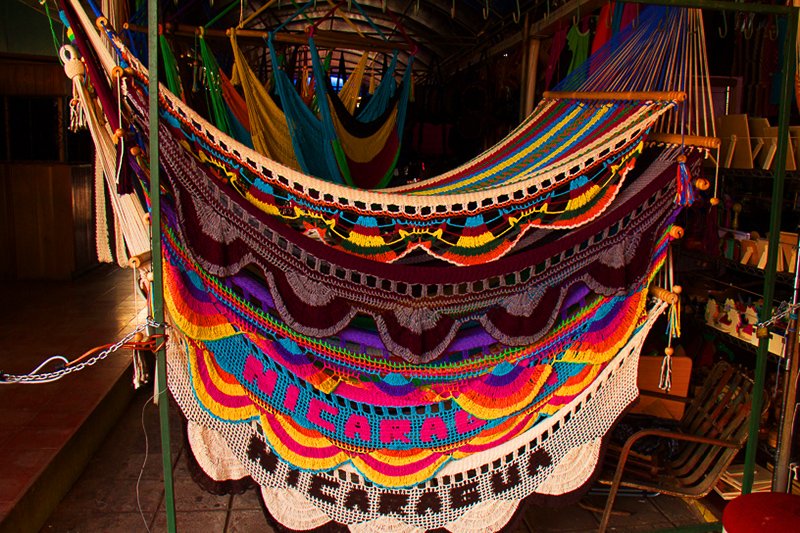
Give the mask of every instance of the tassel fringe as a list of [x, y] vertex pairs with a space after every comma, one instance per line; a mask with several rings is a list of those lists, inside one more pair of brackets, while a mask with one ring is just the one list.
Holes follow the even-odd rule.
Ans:
[[691, 174], [686, 164], [686, 158], [683, 154], [677, 157], [678, 164], [677, 175], [677, 184], [675, 200], [675, 204], [682, 206], [689, 206], [694, 202], [695, 196]]

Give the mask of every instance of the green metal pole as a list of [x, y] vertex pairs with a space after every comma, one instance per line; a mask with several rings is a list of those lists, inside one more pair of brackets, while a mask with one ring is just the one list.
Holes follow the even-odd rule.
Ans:
[[[164, 322], [161, 239], [161, 223], [159, 153], [158, 70], [159, 47], [158, 38], [158, 0], [148, 0], [148, 60], [149, 78], [148, 82], [149, 124], [149, 164], [150, 178], [152, 271], [153, 277], [151, 289], [152, 312], [154, 321], [160, 324]], [[163, 346], [156, 353], [157, 388], [155, 393], [158, 401], [161, 435], [162, 459], [165, 493], [165, 506], [167, 518], [167, 530], [171, 533], [177, 532], [176, 525], [169, 422], [169, 398], [167, 393], [166, 364], [166, 352]], [[154, 333], [163, 333], [162, 325]]]
[[[787, 8], [787, 25], [784, 43], [781, 94], [779, 105], [778, 139], [775, 160], [770, 220], [770, 227], [768, 257], [765, 273], [763, 304], [760, 315], [761, 323], [770, 319], [772, 312], [783, 199], [790, 113], [795, 67], [795, 42], [798, 25], [798, 8]], [[746, 449], [742, 488], [742, 494], [749, 494], [752, 490], [755, 460], [763, 398], [763, 391], [769, 342], [769, 335], [760, 339], [757, 353], [755, 379], [749, 425], [749, 436]]]
[[[771, 209], [768, 257], [765, 273], [763, 304], [760, 316], [760, 322], [768, 321], [772, 312], [783, 196], [788, 138], [788, 128], [795, 64], [795, 41], [798, 25], [798, 7], [755, 3], [745, 3], [716, 0], [625, 0], [633, 3], [652, 4], [705, 9], [726, 10], [783, 15], [787, 16], [787, 29], [784, 44], [785, 49], [783, 59], [781, 97], [779, 105], [778, 143], [775, 162]], [[749, 494], [752, 489], [761, 413], [763, 402], [763, 395], [769, 339], [769, 335], [760, 340], [757, 352], [755, 379], [749, 425], [749, 434], [746, 450], [742, 486], [742, 494]]]

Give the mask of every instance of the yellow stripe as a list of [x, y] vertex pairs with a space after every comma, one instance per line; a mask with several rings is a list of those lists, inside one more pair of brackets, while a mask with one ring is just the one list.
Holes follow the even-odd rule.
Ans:
[[[504, 169], [527, 157], [530, 153], [534, 151], [550, 140], [555, 133], [559, 131], [575, 119], [585, 109], [581, 107], [577, 107], [568, 114], [562, 117], [558, 123], [550, 129], [550, 134], [540, 138], [525, 149], [504, 160], [502, 166], [498, 165], [494, 166], [487, 170], [468, 179], [464, 180], [435, 189], [429, 189], [423, 192], [428, 195], [449, 192], [457, 188], [463, 188], [474, 183], [482, 180], [494, 174], [500, 173]], [[570, 142], [596, 123], [602, 117], [609, 112], [610, 106], [606, 104], [602, 107], [602, 111], [596, 114], [593, 120], [588, 121], [576, 134], [571, 137]], [[542, 159], [542, 163], [553, 158], [556, 154], [551, 152], [550, 155]], [[513, 183], [516, 179], [511, 179], [505, 183]], [[517, 179], [524, 179], [522, 175]], [[563, 152], [558, 149], [557, 153]], [[565, 142], [565, 147], [569, 144]]]
[[[234, 422], [246, 420], [258, 415], [258, 411], [253, 404], [249, 404], [243, 407], [231, 407], [222, 405], [215, 400], [207, 390], [205, 385], [196, 370], [197, 366], [197, 351], [191, 347], [187, 347], [189, 358], [189, 371], [193, 387], [198, 400], [208, 411], [221, 418], [228, 421]], [[223, 380], [214, 376], [214, 370], [209, 367], [209, 373], [216, 387], [220, 389], [224, 393], [233, 396], [245, 396], [244, 390], [239, 386], [227, 383], [219, 383]], [[203, 357], [207, 359], [208, 355], [204, 349]]]
[[[263, 415], [261, 423], [266, 438], [271, 448], [284, 460], [300, 468], [317, 471], [335, 468], [348, 460], [348, 456], [344, 452], [339, 452], [329, 457], [315, 458], [297, 454], [278, 437], [272, 430], [268, 421]], [[291, 424], [286, 421], [285, 417], [276, 416], [276, 421], [289, 436], [294, 441], [304, 446], [314, 448], [329, 448], [333, 447], [328, 439], [322, 436], [315, 438], [304, 435], [294, 430]]]

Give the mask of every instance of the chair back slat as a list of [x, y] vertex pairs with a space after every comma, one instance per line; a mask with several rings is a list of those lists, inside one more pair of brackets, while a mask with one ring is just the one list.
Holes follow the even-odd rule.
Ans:
[[690, 404], [679, 426], [682, 432], [702, 437], [732, 442], [736, 446], [731, 448], [709, 443], [683, 442], [680, 450], [666, 468], [678, 486], [682, 486], [691, 493], [708, 492], [731, 463], [748, 436], [748, 424], [751, 407], [752, 381], [736, 368], [725, 362], [720, 362], [715, 365], [705, 381], [700, 391]]

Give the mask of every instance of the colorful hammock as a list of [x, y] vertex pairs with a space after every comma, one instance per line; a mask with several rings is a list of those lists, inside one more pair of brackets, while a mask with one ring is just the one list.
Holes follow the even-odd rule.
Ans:
[[[315, 82], [314, 89], [319, 110], [319, 117], [308, 107], [285, 72], [277, 67], [274, 72], [277, 93], [286, 118], [296, 157], [304, 172], [337, 183], [344, 183], [364, 189], [384, 188], [391, 177], [397, 161], [411, 78], [411, 63], [407, 66], [399, 92], [394, 90], [394, 70], [396, 55], [378, 90], [364, 110], [354, 117], [336, 100], [312, 36], [309, 47]], [[271, 36], [268, 42], [273, 65], [278, 65], [277, 56]]]
[[292, 139], [287, 121], [283, 112], [275, 102], [247, 63], [237, 43], [235, 31], [232, 29], [230, 38], [234, 57], [234, 72], [231, 82], [240, 84], [244, 93], [249, 121], [249, 129], [255, 150], [260, 153], [283, 165], [297, 170], [301, 168], [292, 145]]
[[[674, 163], [674, 153], [646, 154], [649, 164], [634, 166], [652, 122], [672, 108], [679, 94], [644, 101], [608, 94], [601, 100], [551, 96], [500, 145], [457, 170], [422, 184], [387, 192], [360, 191], [302, 175], [234, 142], [165, 90], [160, 93], [159, 132], [163, 187], [162, 241], [165, 303], [171, 323], [167, 380], [186, 418], [192, 457], [212, 483], [257, 483], [269, 513], [286, 528], [297, 530], [346, 526], [353, 531], [435, 529], [496, 531], [508, 524], [524, 500], [543, 503], [581, 493], [591, 479], [611, 425], [636, 395], [636, 366], [642, 342], [666, 304], [648, 302], [648, 288], [664, 265], [687, 174]], [[99, 24], [126, 66], [124, 124], [141, 146], [128, 160], [135, 176], [146, 186], [148, 124], [147, 73], [106, 24]], [[685, 28], [686, 11], [655, 9], [624, 35], [633, 40], [659, 28]], [[92, 23], [75, 0], [65, 10], [77, 38], [90, 41], [108, 74], [112, 69]], [[418, 249], [462, 267], [436, 261], [421, 265], [391, 263]], [[345, 223], [367, 235], [359, 249], [337, 236]], [[98, 95], [111, 94], [100, 68], [88, 69]], [[698, 169], [701, 154], [691, 151], [683, 166]], [[390, 234], [399, 236], [397, 245], [379, 241]], [[665, 46], [662, 52], [673, 60], [679, 51]]]
[[[672, 108], [674, 93], [664, 93], [665, 100], [632, 101], [628, 100], [587, 101], [546, 98], [528, 119], [498, 145], [460, 168], [429, 181], [379, 193], [340, 187], [277, 167], [273, 163], [257, 164], [258, 156], [243, 156], [241, 151], [223, 150], [213, 141], [193, 148], [201, 161], [212, 161], [234, 176], [237, 188], [254, 204], [300, 231], [350, 253], [383, 262], [396, 261], [418, 250], [457, 265], [483, 264], [513, 251], [529, 231], [536, 228], [570, 228], [593, 220], [613, 201], [642, 147], [642, 139], [657, 118]], [[297, 169], [288, 141], [288, 129], [275, 128], [285, 134], [266, 136], [253, 134], [258, 151], [284, 154], [274, 157]], [[250, 85], [263, 94], [264, 106], [249, 104], [250, 111], [258, 107], [278, 109], [244, 62], [237, 58], [237, 71], [242, 79], [255, 79]], [[644, 17], [638, 26], [625, 35], [639, 42], [666, 22]], [[189, 126], [182, 126], [185, 135], [215, 138], [215, 134]], [[262, 120], [271, 113], [251, 113], [251, 120]], [[170, 113], [176, 113], [169, 101], [165, 102]], [[637, 90], [635, 86], [620, 87], [624, 91]], [[283, 116], [279, 114], [274, 122], [280, 126]]]

